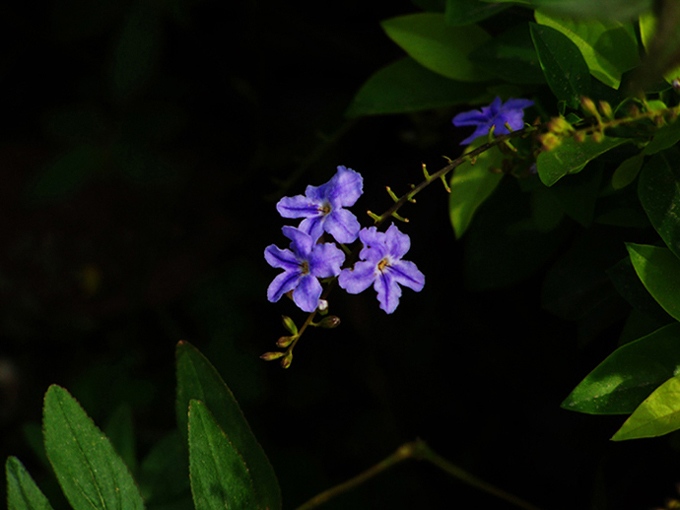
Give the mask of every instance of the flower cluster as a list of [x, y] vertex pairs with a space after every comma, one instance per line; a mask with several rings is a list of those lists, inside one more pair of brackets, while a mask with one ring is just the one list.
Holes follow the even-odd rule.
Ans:
[[[314, 312], [321, 304], [322, 286], [319, 279], [337, 277], [339, 286], [351, 294], [358, 294], [373, 284], [381, 309], [388, 313], [395, 312], [401, 293], [400, 285], [419, 291], [424, 287], [424, 276], [412, 262], [401, 260], [410, 248], [410, 239], [393, 224], [384, 232], [378, 232], [376, 226], [362, 229], [355, 215], [346, 209], [354, 205], [363, 192], [363, 178], [358, 172], [340, 165], [330, 182], [317, 187], [308, 185], [304, 195], [282, 198], [275, 207], [283, 218], [303, 218], [298, 227], [284, 226], [283, 233], [291, 241], [289, 249], [281, 249], [274, 245], [265, 248], [265, 259], [271, 266], [285, 270], [273, 280], [268, 289], [267, 295], [269, 302], [276, 302], [285, 294], [290, 293], [295, 304], [305, 312]], [[352, 267], [341, 268], [345, 261], [345, 253], [333, 243], [323, 241], [324, 232], [329, 235], [338, 243], [347, 244], [359, 239], [364, 247], [359, 254], [360, 260]]]

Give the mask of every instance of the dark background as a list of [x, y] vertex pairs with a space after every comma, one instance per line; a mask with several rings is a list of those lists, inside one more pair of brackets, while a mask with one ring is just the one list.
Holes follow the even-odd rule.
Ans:
[[[191, 341], [212, 361], [236, 396], [279, 477], [285, 508], [294, 508], [313, 495], [360, 472], [416, 437], [466, 470], [545, 509], [603, 508], [648, 508], [673, 495], [678, 459], [667, 438], [616, 444], [608, 441], [624, 418], [584, 416], [558, 407], [572, 388], [616, 346], [625, 306], [613, 298], [611, 319], [581, 343], [585, 324], [565, 321], [541, 310], [541, 284], [551, 264], [577, 240], [600, 237], [570, 224], [547, 253], [525, 252], [526, 260], [538, 260], [529, 278], [497, 290], [471, 291], [466, 284], [465, 242], [455, 242], [448, 218], [448, 198], [442, 186], [430, 187], [402, 212], [411, 222], [399, 227], [413, 239], [409, 256], [427, 277], [420, 295], [406, 289], [399, 307], [391, 317], [380, 311], [372, 289], [358, 296], [331, 294], [331, 310], [343, 320], [338, 330], [307, 332], [297, 347], [290, 370], [258, 359], [282, 334], [281, 313], [301, 323], [305, 317], [289, 300], [268, 304], [265, 289], [277, 272], [265, 263], [262, 250], [271, 243], [286, 247], [275, 201], [328, 181], [340, 163], [363, 173], [365, 192], [354, 210], [366, 226], [365, 210], [383, 211], [392, 203], [383, 188], [390, 185], [399, 194], [421, 179], [420, 163], [439, 168], [442, 154], [456, 157], [463, 134], [453, 130], [451, 111], [347, 120], [342, 114], [363, 82], [377, 69], [403, 56], [380, 29], [379, 20], [419, 10], [409, 2], [343, 2], [334, 6], [272, 2], [57, 0], [0, 7], [2, 113], [0, 117], [0, 336], [0, 454], [19, 456], [43, 487], [51, 478], [28, 444], [41, 418], [42, 395], [52, 382], [68, 387], [100, 426], [123, 401], [133, 406], [140, 459], [174, 424], [174, 346], [181, 339]], [[323, 508], [512, 508], [508, 504], [459, 483], [432, 466], [414, 461], [400, 466]], [[473, 227], [492, 229], [509, 196], [519, 196], [517, 184], [509, 178]], [[611, 241], [635, 240], [617, 231]]]

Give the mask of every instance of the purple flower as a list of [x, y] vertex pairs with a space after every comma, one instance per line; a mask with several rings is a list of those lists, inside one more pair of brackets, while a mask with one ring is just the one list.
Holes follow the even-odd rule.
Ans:
[[510, 133], [504, 123], [508, 123], [512, 130], [520, 130], [524, 125], [523, 118], [524, 114], [523, 109], [527, 108], [533, 105], [533, 101], [522, 99], [510, 99], [504, 104], [502, 104], [500, 98], [496, 97], [489, 106], [481, 108], [481, 112], [478, 110], [473, 110], [461, 113], [455, 116], [452, 121], [455, 126], [477, 126], [473, 134], [461, 142], [462, 146], [470, 143], [478, 137], [488, 134], [492, 126], [495, 126], [494, 134], [499, 135]]
[[365, 228], [359, 233], [359, 237], [364, 246], [360, 254], [361, 261], [357, 262], [352, 269], [345, 269], [340, 273], [338, 281], [340, 286], [351, 294], [357, 294], [368, 288], [372, 283], [376, 292], [381, 308], [388, 313], [392, 313], [398, 305], [401, 294], [400, 284], [416, 291], [422, 290], [426, 279], [413, 262], [400, 260], [410, 249], [410, 240], [408, 235], [401, 233], [393, 223], [385, 233], [378, 232], [376, 227]]
[[285, 236], [292, 241], [290, 245], [291, 250], [286, 249], [282, 250], [272, 244], [265, 249], [265, 259], [272, 267], [284, 269], [284, 272], [278, 275], [269, 286], [267, 294], [269, 302], [276, 302], [286, 293], [292, 290], [294, 303], [305, 312], [314, 312], [318, 306], [322, 290], [321, 285], [317, 278], [336, 276], [340, 273], [340, 268], [346, 256], [335, 244], [329, 243], [316, 244], [314, 239], [305, 232], [290, 226], [284, 226], [282, 230]]
[[353, 205], [362, 193], [363, 179], [359, 173], [340, 165], [337, 172], [329, 182], [320, 186], [307, 186], [304, 196], [284, 197], [277, 204], [277, 209], [283, 218], [304, 218], [298, 228], [307, 233], [316, 241], [324, 231], [332, 235], [335, 240], [341, 243], [350, 243], [356, 240], [360, 229], [360, 225], [355, 215], [344, 209]]

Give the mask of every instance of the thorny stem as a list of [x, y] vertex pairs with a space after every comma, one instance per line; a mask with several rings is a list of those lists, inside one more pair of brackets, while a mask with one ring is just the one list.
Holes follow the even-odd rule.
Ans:
[[419, 439], [401, 445], [395, 452], [365, 471], [354, 477], [315, 496], [300, 506], [295, 510], [311, 510], [348, 491], [364, 483], [377, 475], [403, 461], [409, 459], [424, 460], [430, 462], [450, 475], [465, 483], [525, 510], [539, 510], [537, 507], [512, 494], [505, 491], [470, 474], [434, 452], [424, 441]]

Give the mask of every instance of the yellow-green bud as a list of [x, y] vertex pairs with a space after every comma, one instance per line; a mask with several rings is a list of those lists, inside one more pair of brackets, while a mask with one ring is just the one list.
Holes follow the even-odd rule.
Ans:
[[284, 348], [288, 347], [293, 341], [296, 337], [294, 336], [281, 336], [276, 343], [277, 347]]
[[573, 136], [574, 140], [578, 143], [582, 143], [585, 139], [585, 133], [582, 131], [576, 131]]
[[284, 356], [285, 352], [267, 352], [260, 356], [260, 358], [266, 361], [271, 361], [280, 358]]
[[600, 108], [600, 112], [601, 110], [603, 116], [608, 119], [613, 119], [614, 115], [611, 106], [608, 102], [604, 101], [600, 101], [599, 104]]
[[293, 356], [291, 351], [290, 351], [282, 358], [280, 363], [282, 368], [287, 369], [291, 365]]
[[295, 335], [299, 332], [294, 322], [290, 317], [286, 316], [282, 316], [283, 325], [285, 329], [293, 335]]
[[589, 98], [584, 96], [580, 100], [582, 108], [587, 112], [599, 118], [599, 114], [597, 110], [593, 101]]
[[592, 139], [597, 143], [601, 143], [604, 138], [604, 134], [601, 132], [597, 131], [592, 134]]
[[322, 328], [328, 329], [332, 329], [335, 328], [340, 325], [340, 321], [339, 317], [332, 315], [326, 317], [322, 320], [319, 322], [318, 326]]

